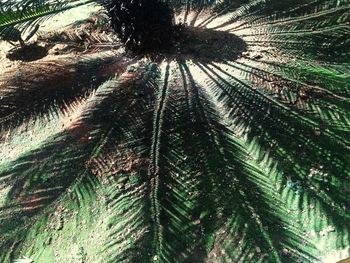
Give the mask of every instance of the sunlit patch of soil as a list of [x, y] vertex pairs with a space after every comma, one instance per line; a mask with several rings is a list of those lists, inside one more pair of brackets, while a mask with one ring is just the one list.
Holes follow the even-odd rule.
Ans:
[[121, 46], [116, 35], [110, 27], [106, 19], [103, 15], [98, 14], [92, 16], [89, 18], [68, 28], [58, 31], [40, 33], [37, 38], [38, 42], [43, 42], [51, 45], [52, 47], [49, 52], [50, 55], [54, 55], [88, 53], [96, 52], [98, 50], [113, 49], [117, 49]]
[[[23, 46], [19, 46], [19, 43], [14, 47], [5, 41], [0, 41], [0, 71], [10, 68], [13, 70], [18, 64], [36, 61], [41, 61], [45, 59], [49, 60], [62, 55], [74, 56], [82, 54], [93, 53], [109, 50], [118, 50], [121, 46], [116, 35], [110, 27], [106, 18], [100, 11], [92, 14], [88, 17], [72, 24], [64, 26], [60, 28], [57, 23], [45, 23], [41, 24], [37, 33], [32, 39]], [[73, 11], [80, 13], [79, 8]], [[70, 18], [63, 16], [65, 20], [69, 20]], [[94, 7], [90, 7], [90, 11], [95, 9]], [[79, 17], [79, 13], [75, 16]]]

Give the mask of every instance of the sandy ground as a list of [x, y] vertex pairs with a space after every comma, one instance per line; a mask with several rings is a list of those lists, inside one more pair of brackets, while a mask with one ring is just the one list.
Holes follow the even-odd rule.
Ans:
[[[88, 5], [74, 8], [63, 12], [58, 14], [51, 18], [41, 23], [37, 34], [45, 34], [54, 32], [58, 31], [60, 32], [71, 26], [79, 21], [85, 20], [91, 16], [94, 13], [98, 12], [102, 8], [94, 4], [90, 4]], [[11, 70], [11, 71], [16, 70], [19, 65], [26, 62], [18, 61], [12, 61], [6, 58], [6, 54], [14, 47], [6, 41], [0, 41], [0, 73]], [[36, 42], [38, 36], [34, 36], [30, 41], [30, 43]], [[28, 32], [23, 32], [23, 38], [25, 38]], [[45, 58], [50, 60], [50, 54]]]

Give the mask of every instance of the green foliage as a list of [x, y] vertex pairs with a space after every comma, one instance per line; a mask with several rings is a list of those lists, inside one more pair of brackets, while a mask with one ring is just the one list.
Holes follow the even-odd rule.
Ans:
[[[76, 65], [78, 77], [66, 85], [72, 89], [59, 88], [50, 94], [38, 92], [36, 86], [25, 86], [21, 89], [14, 85], [0, 92], [1, 101], [0, 112], [0, 262], [8, 262], [26, 256], [37, 262], [321, 262], [329, 254], [334, 253], [334, 262], [340, 252], [350, 250], [350, 96], [349, 2], [332, 0], [300, 1], [239, 1], [239, 6], [230, 5], [230, 1], [208, 2], [200, 7], [193, 2], [167, 1], [185, 9], [177, 15], [195, 27], [226, 31], [241, 39], [247, 45], [245, 50], [237, 48], [239, 55], [205, 62], [200, 58], [175, 57], [160, 62], [142, 59], [108, 81], [101, 77], [91, 83], [89, 77], [110, 60], [98, 59], [81, 60]], [[36, 93], [30, 101], [22, 99]], [[118, 67], [126, 66], [117, 60]], [[76, 85], [77, 78], [84, 85]], [[228, 43], [226, 48], [236, 48]]]

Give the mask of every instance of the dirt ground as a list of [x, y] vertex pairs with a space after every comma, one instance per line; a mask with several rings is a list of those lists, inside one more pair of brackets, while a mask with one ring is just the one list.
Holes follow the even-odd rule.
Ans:
[[[37, 33], [24, 47], [15, 46], [0, 40], [0, 105], [2, 98], [2, 92], [11, 92], [10, 88], [20, 86], [30, 93], [21, 93], [17, 96], [7, 96], [10, 102], [19, 102], [18, 109], [14, 107], [7, 112], [11, 119], [11, 111], [23, 114], [21, 110], [22, 102], [36, 104], [41, 107], [48, 92], [59, 91], [67, 98], [71, 95], [63, 88], [81, 85], [90, 86], [90, 82], [84, 82], [79, 74], [85, 66], [84, 59], [94, 59], [103, 58], [90, 69], [96, 75], [89, 75], [88, 81], [93, 80], [97, 75], [106, 80], [114, 74], [122, 74], [131, 63], [133, 58], [124, 58], [125, 52], [114, 33], [110, 29], [107, 24], [106, 19], [100, 12], [100, 8], [90, 5], [85, 8], [79, 8], [79, 12], [74, 9], [63, 13], [41, 24]], [[80, 209], [79, 215], [73, 214], [77, 209], [73, 206], [68, 208], [58, 206], [56, 213], [49, 218], [51, 222], [50, 227], [59, 232], [57, 240], [53, 240], [47, 236], [47, 229], [44, 230], [39, 238], [35, 237], [33, 243], [38, 242], [40, 248], [40, 238], [44, 239], [47, 244], [52, 243], [58, 247], [62, 247], [61, 258], [46, 251], [44, 257], [52, 258], [56, 257], [60, 262], [72, 260], [69, 256], [74, 253], [77, 262], [84, 262], [85, 255], [84, 246], [91, 249], [90, 254], [98, 253], [94, 250], [100, 243], [110, 239], [107, 234], [110, 227], [108, 220], [99, 215], [108, 215], [111, 211], [101, 205], [103, 201], [88, 197], [92, 209]], [[188, 20], [190, 26], [182, 29], [174, 40], [173, 46], [163, 50], [156, 54], [145, 54], [152, 59], [159, 60], [190, 60], [205, 64], [223, 63], [227, 59], [234, 61], [240, 58], [249, 56], [258, 61], [263, 57], [261, 50], [269, 50], [270, 47], [263, 47], [259, 50], [249, 51], [244, 41], [235, 35], [208, 29], [194, 27], [194, 20], [198, 18], [197, 24], [202, 22], [200, 17], [190, 13]], [[146, 170], [150, 162], [149, 158], [140, 158], [132, 152], [123, 151], [123, 155], [117, 156], [112, 152], [93, 158], [84, 165], [98, 178], [103, 178], [103, 174], [131, 173], [137, 170]], [[72, 112], [67, 112], [58, 122], [55, 118], [51, 124], [45, 124], [42, 133], [50, 134], [51, 129], [68, 129], [71, 138], [83, 145], [92, 139], [89, 134], [92, 129], [89, 124], [84, 125], [75, 119], [82, 113], [82, 104], [76, 103]], [[226, 239], [236, 241], [227, 233], [222, 230], [213, 242], [213, 248], [208, 258], [214, 262], [223, 254], [222, 245]], [[29, 211], [37, 209], [40, 192], [27, 198], [20, 196], [19, 201], [30, 203], [24, 208]], [[18, 157], [20, 151], [29, 146], [18, 143], [12, 151], [13, 158]], [[331, 258], [343, 258], [349, 254], [349, 249], [340, 251], [335, 251]], [[119, 189], [118, 195], [125, 190], [126, 185], [130, 185], [134, 182], [119, 183], [111, 186]], [[129, 238], [129, 228], [125, 228], [127, 232], [124, 237], [127, 242], [134, 243], [140, 233]], [[100, 163], [107, 161], [114, 165], [114, 160], [118, 160], [116, 170], [109, 167], [101, 167]], [[135, 173], [129, 181], [136, 181], [135, 185], [140, 184], [142, 177]], [[7, 190], [0, 189], [0, 196], [5, 195]], [[200, 225], [202, 220], [196, 219], [194, 224]], [[82, 62], [81, 68], [76, 67], [77, 62]], [[39, 132], [30, 136], [41, 137]], [[25, 132], [19, 136], [29, 137]], [[90, 91], [81, 89], [81, 94]], [[289, 254], [288, 250], [284, 250], [283, 254]], [[255, 250], [260, 253], [260, 246]], [[0, 140], [4, 138], [0, 132]], [[122, 243], [118, 249], [126, 245]], [[328, 262], [328, 258], [324, 258], [324, 262]], [[105, 194], [101, 192], [97, 196]], [[76, 216], [78, 220], [72, 220]], [[91, 222], [97, 222], [94, 226]], [[70, 253], [64, 253], [70, 249]], [[201, 78], [197, 77], [199, 83]], [[98, 258], [88, 258], [92, 260]], [[36, 98], [31, 100], [27, 98]]]
[[[95, 5], [88, 5], [83, 8], [79, 7], [62, 13], [55, 16], [51, 19], [45, 21], [39, 24], [39, 28], [35, 36], [28, 41], [25, 46], [21, 48], [19, 43], [13, 43], [15, 46], [5, 41], [0, 41], [0, 72], [4, 73], [17, 70], [19, 66], [25, 63], [29, 63], [35, 61], [51, 61], [57, 59], [58, 56], [67, 55], [79, 55], [93, 52], [102, 49], [107, 46], [110, 48], [115, 39], [115, 35], [106, 28], [103, 17], [100, 14], [100, 8]], [[23, 39], [30, 33], [25, 31], [22, 35]]]

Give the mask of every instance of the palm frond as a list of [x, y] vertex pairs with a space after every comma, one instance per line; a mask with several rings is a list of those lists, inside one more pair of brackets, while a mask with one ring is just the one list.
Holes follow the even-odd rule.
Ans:
[[[201, 53], [172, 55], [162, 62], [144, 58], [126, 69], [133, 59], [111, 58], [65, 63], [65, 68], [74, 68], [74, 79], [67, 84], [71, 88], [79, 81], [83, 84], [65, 93], [61, 87], [51, 96], [29, 83], [22, 89], [10, 73], [0, 92], [4, 102], [1, 117], [4, 123], [0, 154], [0, 216], [0, 260], [5, 262], [26, 256], [37, 262], [160, 262], [322, 262], [328, 254], [344, 257], [350, 245], [350, 190], [349, 43], [349, 2], [344, 0], [291, 0], [282, 2], [275, 0], [256, 0], [233, 3], [229, 1], [167, 1], [178, 11], [176, 19], [181, 19], [202, 32], [219, 32], [226, 40], [239, 39], [233, 43], [225, 42], [226, 48], [237, 50], [233, 56], [201, 57]], [[91, 71], [98, 71], [105, 62], [108, 70], [91, 86]], [[32, 101], [23, 100], [33, 92], [37, 95]], [[36, 84], [43, 88], [46, 82], [43, 78]], [[115, 77], [101, 85], [115, 71]]]

